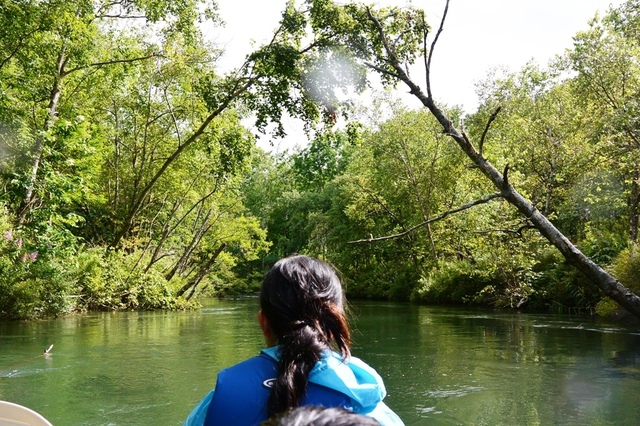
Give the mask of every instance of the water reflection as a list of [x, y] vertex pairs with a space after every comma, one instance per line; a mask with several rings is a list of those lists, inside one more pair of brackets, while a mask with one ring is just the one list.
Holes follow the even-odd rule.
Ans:
[[640, 399], [640, 378], [638, 367], [640, 356], [640, 338], [631, 330], [599, 324], [588, 318], [563, 318], [546, 315], [529, 315], [481, 311], [467, 311], [443, 308], [395, 306], [391, 304], [365, 304], [359, 307], [358, 328], [361, 332], [360, 355], [371, 362], [385, 378], [390, 391], [389, 404], [400, 411], [407, 424], [639, 424], [640, 416], [636, 408]]
[[[637, 331], [598, 323], [590, 319], [415, 306], [405, 304], [364, 302], [353, 304], [354, 353], [375, 367], [385, 379], [389, 396], [387, 401], [409, 425], [588, 424], [640, 424], [640, 338]], [[256, 324], [257, 300], [237, 301], [215, 301], [198, 312], [172, 313], [99, 313], [38, 322], [0, 323], [0, 397], [35, 408], [58, 425], [101, 425], [180, 424], [191, 408], [214, 384], [217, 371], [256, 354], [264, 342]], [[55, 343], [51, 355], [42, 357], [42, 350]]]

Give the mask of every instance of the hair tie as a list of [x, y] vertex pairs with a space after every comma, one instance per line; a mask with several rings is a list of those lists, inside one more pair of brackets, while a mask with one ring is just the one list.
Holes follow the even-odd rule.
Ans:
[[297, 330], [303, 328], [307, 326], [313, 328], [314, 328], [314, 322], [309, 319], [304, 319], [302, 320], [296, 320], [292, 322], [292, 329]]

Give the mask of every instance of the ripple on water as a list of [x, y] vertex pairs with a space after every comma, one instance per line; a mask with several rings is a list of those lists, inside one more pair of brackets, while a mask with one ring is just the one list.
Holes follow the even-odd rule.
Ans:
[[19, 377], [18, 374], [20, 373], [19, 370], [15, 369], [17, 370], [5, 371], [0, 371], [0, 378], [6, 378]]
[[468, 395], [475, 392], [479, 392], [484, 390], [484, 388], [479, 386], [472, 386], [464, 385], [462, 386], [444, 389], [440, 389], [430, 390], [425, 392], [425, 396], [435, 398], [441, 398], [460, 397]]
[[442, 411], [437, 411], [436, 407], [424, 407], [418, 406], [417, 409], [418, 413], [423, 414], [442, 414]]
[[204, 307], [199, 311], [203, 314], [225, 315], [233, 314], [237, 312], [239, 309], [238, 307], [226, 307], [222, 308], [216, 307]]
[[31, 376], [48, 373], [54, 371], [69, 368], [69, 366], [62, 366], [64, 367], [32, 368], [18, 368], [8, 371], [0, 371], [0, 378], [15, 378]]
[[533, 324], [532, 327], [535, 328], [558, 329], [569, 330], [577, 330], [593, 332], [607, 334], [623, 334], [638, 335], [639, 333], [630, 332], [629, 330], [624, 328], [610, 327], [597, 327], [585, 326], [581, 324], [574, 325], [572, 324], [565, 325], [561, 324]]

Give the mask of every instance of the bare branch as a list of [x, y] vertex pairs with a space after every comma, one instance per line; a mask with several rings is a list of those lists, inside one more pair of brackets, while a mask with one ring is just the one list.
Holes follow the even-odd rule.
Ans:
[[[116, 2], [107, 3], [103, 5], [96, 11], [94, 15], [95, 19], [111, 18], [128, 19], [146, 19], [149, 17], [147, 15], [129, 14], [126, 11], [128, 10], [123, 1], [114, 1]], [[116, 10], [116, 6], [119, 6], [119, 10]]]
[[504, 169], [503, 174], [503, 181], [502, 186], [503, 191], [508, 191], [509, 185], [510, 185], [508, 179], [508, 172], [510, 167], [511, 166], [507, 163]]
[[502, 193], [494, 193], [456, 208], [445, 212], [439, 215], [414, 226], [403, 232], [396, 234], [387, 236], [351, 241], [347, 243], [351, 244], [380, 241], [398, 238], [407, 235], [416, 230], [431, 223], [442, 220], [448, 216], [468, 209], [474, 206], [486, 203], [494, 199], [503, 197]]
[[306, 53], [314, 49], [319, 46], [323, 46], [322, 45], [324, 42], [317, 41], [314, 41], [307, 46], [298, 51], [299, 54], [301, 55]]
[[395, 48], [405, 35], [410, 33], [410, 30], [407, 29], [399, 33], [395, 39], [392, 44], [394, 48], [395, 50]]
[[447, 0], [441, 21], [440, 26], [435, 36], [430, 48], [427, 61], [426, 68], [426, 74], [427, 94], [429, 98], [432, 98], [431, 85], [431, 79], [430, 75], [432, 58], [435, 47], [441, 33], [442, 33], [444, 24], [448, 11], [449, 4], [449, 0]]
[[410, 88], [410, 93], [417, 97], [431, 112], [438, 121], [443, 126], [445, 134], [448, 134], [455, 139], [457, 143], [461, 145], [465, 153], [468, 153], [473, 160], [477, 155], [474, 147], [467, 142], [457, 130], [449, 118], [439, 109], [430, 96], [425, 95], [421, 88], [411, 80], [400, 64], [395, 53], [389, 45], [384, 28], [380, 22], [367, 7], [368, 17], [376, 28], [378, 35], [388, 57], [384, 59], [397, 71], [398, 79], [406, 84]]
[[488, 120], [482, 135], [481, 138], [479, 145], [479, 152], [482, 157], [483, 154], [483, 147], [486, 136], [489, 129], [492, 123], [496, 118], [498, 114], [501, 110], [501, 106], [500, 106], [496, 108], [496, 109], [492, 114]]
[[114, 2], [106, 3], [102, 5], [101, 6], [96, 12], [96, 15], [102, 14], [104, 12], [110, 8], [111, 8], [118, 5], [121, 6], [122, 6], [122, 1], [116, 1]]
[[[426, 80], [425, 82], [426, 86], [429, 86], [429, 71], [428, 73], [429, 68], [427, 44], [428, 34], [429, 36], [429, 31], [428, 27], [425, 22], [424, 24], [423, 31], [423, 40], [422, 53], [425, 69], [426, 70], [425, 75]], [[423, 14], [423, 21], [425, 21], [425, 19]]]

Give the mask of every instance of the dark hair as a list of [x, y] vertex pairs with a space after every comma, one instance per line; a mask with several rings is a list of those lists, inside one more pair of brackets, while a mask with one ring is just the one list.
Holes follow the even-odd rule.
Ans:
[[269, 416], [299, 405], [306, 391], [308, 375], [325, 350], [329, 348], [333, 342], [341, 353], [344, 361], [350, 356], [350, 334], [344, 312], [342, 286], [335, 270], [325, 262], [304, 255], [295, 255], [279, 260], [265, 276], [260, 295], [261, 310], [268, 320], [270, 328], [281, 347], [278, 376], [271, 390], [268, 409]]
[[329, 408], [309, 406], [291, 409], [266, 421], [261, 424], [263, 426], [378, 426], [381, 424], [374, 418], [354, 413], [339, 407]]

